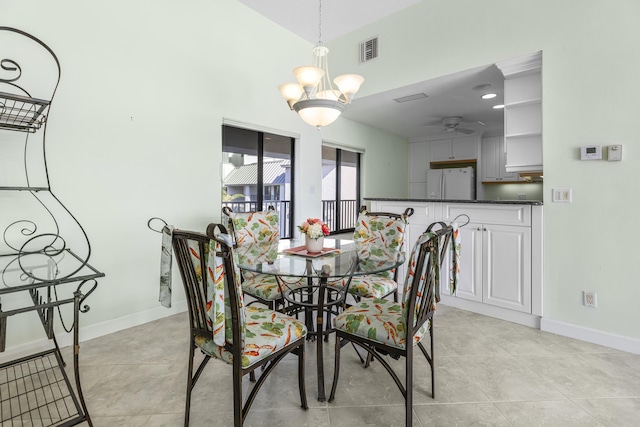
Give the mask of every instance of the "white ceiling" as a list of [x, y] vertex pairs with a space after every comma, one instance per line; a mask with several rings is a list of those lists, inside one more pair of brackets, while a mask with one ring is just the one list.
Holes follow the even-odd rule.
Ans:
[[[384, 92], [354, 99], [342, 116], [411, 139], [452, 135], [444, 131], [440, 123], [443, 117], [460, 116], [464, 122], [459, 127], [481, 132], [485, 135], [501, 135], [503, 131], [503, 110], [493, 110], [492, 105], [503, 103], [503, 76], [494, 64], [488, 65]], [[327, 42], [422, 1], [418, 0], [322, 0], [322, 41]], [[314, 44], [318, 41], [319, 13], [318, 1], [313, 0], [237, 0], [278, 24]], [[394, 99], [423, 92], [428, 97], [399, 104]], [[491, 100], [482, 100], [480, 96], [489, 91], [499, 95]], [[477, 85], [491, 85], [487, 90], [473, 90]]]
[[[327, 42], [374, 22], [410, 6], [421, 2], [423, 0], [322, 0], [321, 6], [322, 16], [322, 41]], [[283, 27], [314, 44], [319, 41], [319, 16], [320, 8], [318, 0], [238, 0], [242, 3], [258, 12]]]

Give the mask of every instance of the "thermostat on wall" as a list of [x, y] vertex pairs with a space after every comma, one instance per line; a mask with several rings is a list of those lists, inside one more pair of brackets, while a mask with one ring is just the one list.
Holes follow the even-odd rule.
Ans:
[[582, 146], [580, 152], [581, 156], [581, 160], [602, 160], [602, 149], [600, 145], [593, 145], [591, 146]]

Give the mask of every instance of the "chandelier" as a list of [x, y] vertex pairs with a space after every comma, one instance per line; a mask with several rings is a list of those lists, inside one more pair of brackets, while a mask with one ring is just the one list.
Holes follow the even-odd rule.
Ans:
[[351, 101], [365, 79], [358, 74], [344, 74], [337, 77], [333, 80], [337, 88], [332, 85], [328, 67], [327, 55], [330, 50], [322, 44], [321, 38], [322, 8], [319, 0], [319, 40], [313, 51], [313, 65], [297, 67], [292, 71], [299, 83], [288, 83], [280, 85], [279, 89], [282, 95], [287, 102], [291, 110], [296, 111], [305, 122], [319, 128], [330, 124], [335, 121]]

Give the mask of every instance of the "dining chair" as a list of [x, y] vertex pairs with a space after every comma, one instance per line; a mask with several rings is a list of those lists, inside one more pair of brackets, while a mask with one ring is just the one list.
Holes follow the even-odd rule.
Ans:
[[[446, 247], [452, 233], [452, 226], [446, 226], [437, 230], [425, 231], [417, 240], [410, 257], [401, 303], [379, 298], [375, 299], [364, 299], [345, 310], [334, 319], [334, 329], [336, 336], [334, 378], [329, 403], [335, 399], [340, 369], [340, 348], [350, 342], [363, 348], [387, 370], [405, 398], [405, 418], [406, 426], [412, 426], [413, 386], [413, 367], [414, 347], [418, 346], [431, 367], [431, 397], [435, 398], [434, 344], [433, 337], [433, 315], [435, 311], [435, 294], [439, 281], [440, 255], [442, 247]], [[405, 357], [405, 378], [404, 385], [384, 355], [388, 355], [395, 359]], [[430, 351], [426, 350], [421, 341], [428, 332], [430, 340]]]
[[[277, 257], [279, 237], [279, 215], [271, 205], [266, 211], [236, 212], [226, 206], [222, 208], [222, 214], [227, 217], [239, 257], [245, 262], [241, 264], [267, 262]], [[241, 279], [243, 292], [271, 309], [277, 309], [284, 305], [284, 301], [281, 284], [278, 283], [278, 277], [273, 275], [256, 273], [241, 269]], [[260, 250], [256, 251], [257, 246]]]
[[[189, 357], [184, 425], [189, 426], [190, 406], [192, 391], [206, 364], [212, 357], [232, 365], [234, 417], [234, 425], [238, 427], [242, 425], [258, 392], [268, 376], [283, 358], [291, 353], [298, 357], [298, 384], [302, 409], [307, 409], [304, 369], [305, 365], [305, 339], [307, 330], [303, 323], [290, 316], [259, 306], [245, 305], [233, 245], [225, 227], [220, 224], [209, 224], [206, 234], [174, 229], [172, 236], [172, 244], [187, 298], [190, 326]], [[260, 375], [243, 402], [243, 376], [256, 373], [261, 366]], [[197, 348], [205, 355], [194, 374], [194, 353]]]
[[[407, 208], [403, 214], [380, 212], [368, 212], [364, 205], [360, 211], [354, 231], [353, 237], [358, 257], [369, 263], [379, 263], [397, 260], [402, 254], [404, 250], [404, 242], [408, 224], [408, 219], [414, 212], [412, 208]], [[356, 276], [350, 278], [349, 293], [358, 301], [362, 298], [384, 298], [393, 294], [393, 301], [398, 302], [398, 268], [381, 273]]]

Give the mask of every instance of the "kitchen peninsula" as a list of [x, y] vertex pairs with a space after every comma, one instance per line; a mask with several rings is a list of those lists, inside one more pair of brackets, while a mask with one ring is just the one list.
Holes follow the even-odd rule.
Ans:
[[460, 275], [455, 295], [450, 295], [448, 273], [448, 252], [445, 258], [440, 281], [441, 303], [486, 315], [538, 328], [542, 314], [542, 289], [543, 273], [542, 256], [543, 218], [541, 201], [525, 200], [450, 200], [395, 198], [363, 198], [369, 205], [370, 211], [400, 213], [411, 206], [415, 212], [409, 219], [406, 247], [407, 252], [411, 250], [416, 239], [433, 222], [451, 223], [455, 221], [460, 225], [461, 250], [460, 259]]

